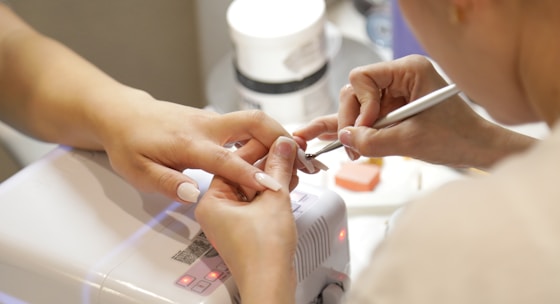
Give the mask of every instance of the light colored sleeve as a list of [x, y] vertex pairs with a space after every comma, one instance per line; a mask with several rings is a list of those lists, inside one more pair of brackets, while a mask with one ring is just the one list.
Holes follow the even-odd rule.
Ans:
[[555, 142], [549, 142], [525, 155], [509, 161], [490, 176], [452, 183], [409, 205], [400, 216], [393, 230], [372, 256], [371, 263], [354, 282], [348, 295], [347, 303], [403, 304], [520, 303], [560, 303], [560, 194], [560, 168], [557, 157], [560, 153], [560, 138]]

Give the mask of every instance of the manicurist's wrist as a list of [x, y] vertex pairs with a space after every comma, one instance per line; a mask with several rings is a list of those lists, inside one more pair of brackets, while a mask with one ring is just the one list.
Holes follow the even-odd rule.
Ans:
[[486, 128], [487, 131], [482, 133], [480, 138], [487, 138], [480, 146], [479, 152], [473, 161], [473, 165], [471, 166], [481, 169], [488, 169], [503, 159], [515, 154], [525, 151], [535, 143], [537, 139], [512, 131], [499, 125], [489, 123], [489, 127]]

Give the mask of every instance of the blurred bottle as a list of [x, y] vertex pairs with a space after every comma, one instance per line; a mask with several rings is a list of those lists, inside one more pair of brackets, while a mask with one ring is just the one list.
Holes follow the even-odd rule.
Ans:
[[390, 50], [392, 47], [392, 21], [390, 4], [390, 0], [353, 0], [354, 7], [366, 18], [366, 31], [369, 38], [377, 47]]
[[392, 58], [398, 58], [412, 54], [416, 54], [427, 55], [417, 41], [403, 17], [399, 8], [398, 0], [353, 0], [354, 6], [360, 13], [366, 17], [366, 26], [368, 36], [375, 45], [383, 49], [389, 49], [392, 54]]

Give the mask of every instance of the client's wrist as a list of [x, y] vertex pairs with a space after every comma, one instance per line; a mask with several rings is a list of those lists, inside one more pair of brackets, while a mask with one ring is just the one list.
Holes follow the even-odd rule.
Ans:
[[267, 303], [271, 304], [280, 303], [284, 304], [295, 303], [296, 276], [293, 263], [287, 264], [282, 262], [278, 263], [273, 261], [261, 267], [250, 267], [243, 270], [243, 274], [239, 278], [234, 276], [240, 292], [242, 300], [244, 304], [261, 303]]

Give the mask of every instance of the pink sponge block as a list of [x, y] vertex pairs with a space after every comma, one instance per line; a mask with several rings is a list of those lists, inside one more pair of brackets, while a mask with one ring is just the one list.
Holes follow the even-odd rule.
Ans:
[[338, 186], [355, 191], [372, 191], [376, 187], [380, 180], [380, 173], [381, 169], [378, 165], [366, 163], [358, 163], [350, 162], [342, 164], [335, 176], [335, 182]]

